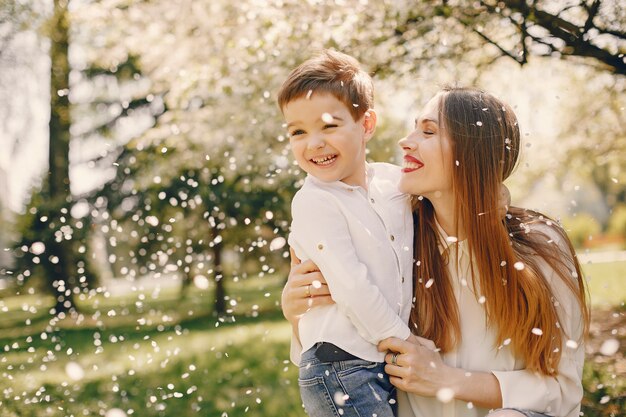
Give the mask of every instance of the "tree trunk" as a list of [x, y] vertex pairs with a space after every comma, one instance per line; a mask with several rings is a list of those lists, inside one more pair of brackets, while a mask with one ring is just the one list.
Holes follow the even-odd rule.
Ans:
[[[69, 153], [71, 120], [70, 115], [69, 88], [69, 75], [70, 69], [68, 56], [69, 40], [68, 0], [55, 0], [53, 14], [49, 25], [51, 45], [50, 50], [51, 66], [49, 140], [49, 163], [46, 194], [48, 207], [50, 207], [50, 224], [54, 224], [54, 230], [59, 230], [64, 224], [70, 222], [69, 204], [71, 200], [69, 176]], [[57, 262], [52, 264], [47, 273], [47, 278], [54, 295], [57, 301], [55, 306], [56, 314], [69, 311], [75, 308], [73, 289], [76, 284], [76, 260], [74, 254], [72, 242], [62, 238], [56, 240], [53, 234], [49, 234], [49, 241], [45, 242], [49, 257], [54, 257]], [[55, 282], [65, 284], [54, 286]], [[63, 207], [68, 211], [62, 212]]]
[[221, 263], [221, 254], [222, 248], [221, 244], [218, 244], [213, 247], [215, 278], [216, 287], [215, 288], [215, 311], [218, 315], [222, 315], [226, 313], [226, 292], [224, 284], [224, 280], [223, 271]]
[[215, 285], [215, 302], [214, 306], [216, 315], [224, 315], [226, 312], [226, 292], [224, 284], [224, 280], [222, 262], [222, 250], [223, 248], [222, 243], [215, 243], [215, 239], [217, 236], [217, 232], [214, 227], [211, 230], [211, 236], [213, 244], [212, 250], [213, 254], [214, 275]]
[[188, 266], [189, 270], [185, 272], [183, 269], [181, 288], [179, 298], [181, 301], [186, 300], [188, 295], [189, 289], [193, 280], [192, 274], [192, 270], [190, 266]]

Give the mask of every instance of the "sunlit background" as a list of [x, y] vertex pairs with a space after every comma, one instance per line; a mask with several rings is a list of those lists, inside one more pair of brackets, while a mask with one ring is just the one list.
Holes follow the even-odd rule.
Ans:
[[624, 358], [626, 277], [626, 8], [620, 0], [533, 1], [207, 0], [1, 0], [0, 5], [0, 139], [5, 151], [0, 154], [0, 378], [0, 416], [304, 416], [297, 388], [297, 369], [287, 360], [290, 330], [279, 309], [280, 292], [288, 271], [289, 201], [303, 177], [293, 162], [275, 98], [277, 90], [289, 70], [322, 48], [334, 48], [355, 56], [374, 77], [380, 125], [369, 149], [370, 160], [398, 162], [397, 140], [408, 133], [419, 108], [444, 84], [476, 85], [507, 101], [516, 111], [523, 134], [523, 159], [508, 184], [514, 205], [537, 209], [561, 221], [575, 245], [589, 284], [594, 313], [584, 377], [583, 413], [588, 416], [626, 415], [626, 362]]

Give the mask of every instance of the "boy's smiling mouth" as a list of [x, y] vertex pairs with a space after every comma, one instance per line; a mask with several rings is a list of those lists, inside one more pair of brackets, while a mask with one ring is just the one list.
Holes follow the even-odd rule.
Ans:
[[337, 158], [338, 154], [329, 154], [331, 155], [326, 155], [314, 157], [310, 159], [310, 161], [319, 166], [324, 166], [332, 164]]

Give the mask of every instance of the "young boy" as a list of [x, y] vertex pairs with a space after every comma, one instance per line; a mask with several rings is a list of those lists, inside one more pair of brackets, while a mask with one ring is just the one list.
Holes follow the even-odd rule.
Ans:
[[408, 197], [397, 191], [401, 168], [388, 164], [366, 162], [366, 144], [376, 129], [376, 114], [373, 108], [373, 82], [353, 57], [327, 49], [294, 69], [283, 84], [278, 95], [278, 103], [286, 120], [293, 154], [298, 164], [308, 175], [292, 202], [292, 221], [289, 242], [299, 259], [312, 259], [323, 274], [336, 304], [310, 309], [299, 319], [298, 336], [304, 353], [293, 361], [300, 365], [299, 385], [304, 406], [310, 417], [319, 417], [333, 415], [390, 417], [394, 415], [394, 389], [384, 371], [384, 353], [377, 350], [377, 343], [388, 337], [407, 339], [411, 334], [407, 325], [412, 301], [412, 253], [413, 223]]

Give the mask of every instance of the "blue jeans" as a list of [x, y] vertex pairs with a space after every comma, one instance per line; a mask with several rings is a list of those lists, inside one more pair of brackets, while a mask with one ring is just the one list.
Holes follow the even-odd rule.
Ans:
[[385, 363], [372, 362], [359, 359], [331, 362], [323, 362], [316, 358], [313, 347], [302, 354], [299, 372], [299, 384], [301, 396], [305, 409], [309, 417], [370, 417], [374, 415], [378, 417], [395, 417], [397, 407], [395, 390], [384, 370]]

